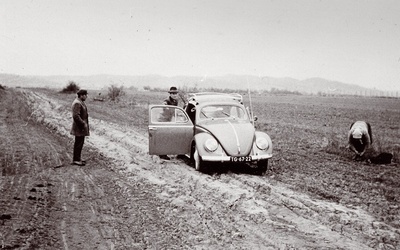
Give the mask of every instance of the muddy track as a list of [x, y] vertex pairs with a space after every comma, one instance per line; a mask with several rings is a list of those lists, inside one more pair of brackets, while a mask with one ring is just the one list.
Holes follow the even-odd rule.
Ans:
[[[52, 156], [44, 163], [36, 156], [37, 168], [43, 187], [37, 190], [53, 202], [44, 204], [43, 213], [55, 222], [49, 224], [53, 229], [49, 235], [51, 246], [63, 249], [142, 249], [147, 248], [190, 249], [194, 248], [233, 249], [369, 249], [376, 245], [377, 235], [390, 235], [393, 229], [377, 222], [361, 209], [345, 207], [336, 203], [318, 200], [294, 191], [270, 177], [231, 172], [209, 175], [196, 172], [186, 160], [160, 161], [158, 157], [150, 157], [147, 152], [147, 135], [139, 132], [133, 128], [91, 119], [91, 135], [86, 142], [88, 166], [83, 167], [69, 166], [72, 143], [69, 135], [70, 113], [54, 100], [36, 92], [22, 91], [25, 99], [34, 111], [26, 128], [34, 128], [37, 122], [44, 125], [40, 133], [25, 137], [46, 138], [46, 140], [30, 139], [29, 145]], [[17, 188], [15, 177], [11, 177], [7, 184], [2, 183], [1, 189]], [[22, 128], [15, 135], [28, 132]], [[26, 189], [37, 183], [31, 183]]]

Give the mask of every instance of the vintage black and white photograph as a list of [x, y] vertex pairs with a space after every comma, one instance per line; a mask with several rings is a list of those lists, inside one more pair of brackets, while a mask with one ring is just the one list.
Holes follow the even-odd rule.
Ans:
[[400, 2], [393, 0], [113, 0], [1, 0], [0, 8], [0, 249], [40, 249], [49, 250], [102, 249], [106, 250], [135, 249], [241, 249], [318, 250], [322, 249], [363, 250], [371, 249], [390, 250], [400, 249]]

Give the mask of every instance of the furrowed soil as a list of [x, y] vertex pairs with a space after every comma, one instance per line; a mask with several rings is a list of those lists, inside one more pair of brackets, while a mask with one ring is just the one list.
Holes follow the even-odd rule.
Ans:
[[400, 198], [398, 152], [398, 141], [386, 146], [390, 138], [399, 138], [399, 100], [384, 100], [387, 105], [380, 109], [378, 104], [368, 110], [373, 116], [375, 128], [389, 127], [384, 133], [377, 131], [377, 140], [382, 147], [373, 150], [389, 150], [396, 154], [393, 163], [386, 165], [373, 165], [369, 163], [353, 161], [346, 147], [346, 135], [349, 124], [342, 122], [352, 120], [353, 116], [366, 110], [352, 109], [334, 99], [326, 99], [317, 106], [300, 96], [295, 104], [284, 97], [271, 97], [269, 103], [258, 102], [257, 110], [261, 122], [256, 126], [271, 135], [275, 148], [268, 172], [263, 177], [252, 173], [251, 169], [228, 166], [204, 174], [195, 171], [188, 159], [173, 158], [169, 161], [162, 161], [157, 157], [148, 155], [148, 143], [146, 127], [148, 101], [120, 104], [101, 103], [88, 99], [91, 134], [85, 141], [83, 156], [88, 163], [84, 166], [71, 165], [72, 158], [73, 138], [69, 133], [72, 120], [69, 107], [76, 95], [62, 95], [50, 90], [24, 89], [0, 89], [0, 190], [0, 248], [5, 249], [400, 249]]

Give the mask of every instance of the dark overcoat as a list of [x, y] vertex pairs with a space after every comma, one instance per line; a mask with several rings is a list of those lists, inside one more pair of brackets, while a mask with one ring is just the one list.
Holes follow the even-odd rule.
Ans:
[[174, 99], [170, 97], [169, 97], [163, 101], [164, 106], [165, 105], [169, 105], [178, 106], [178, 102], [179, 103], [177, 99]]
[[[89, 124], [88, 117], [89, 117], [86, 105], [81, 99], [77, 98], [73, 101], [72, 106], [72, 115], [73, 121], [71, 131], [70, 130], [71, 135], [80, 136], [88, 136], [90, 135], [89, 130]], [[87, 126], [84, 125], [87, 124]]]

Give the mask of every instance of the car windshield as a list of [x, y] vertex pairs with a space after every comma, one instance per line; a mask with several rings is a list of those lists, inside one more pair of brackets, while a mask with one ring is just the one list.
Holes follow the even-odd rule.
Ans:
[[233, 119], [246, 120], [247, 116], [245, 111], [242, 107], [233, 105], [209, 105], [202, 108], [199, 115], [200, 119]]

